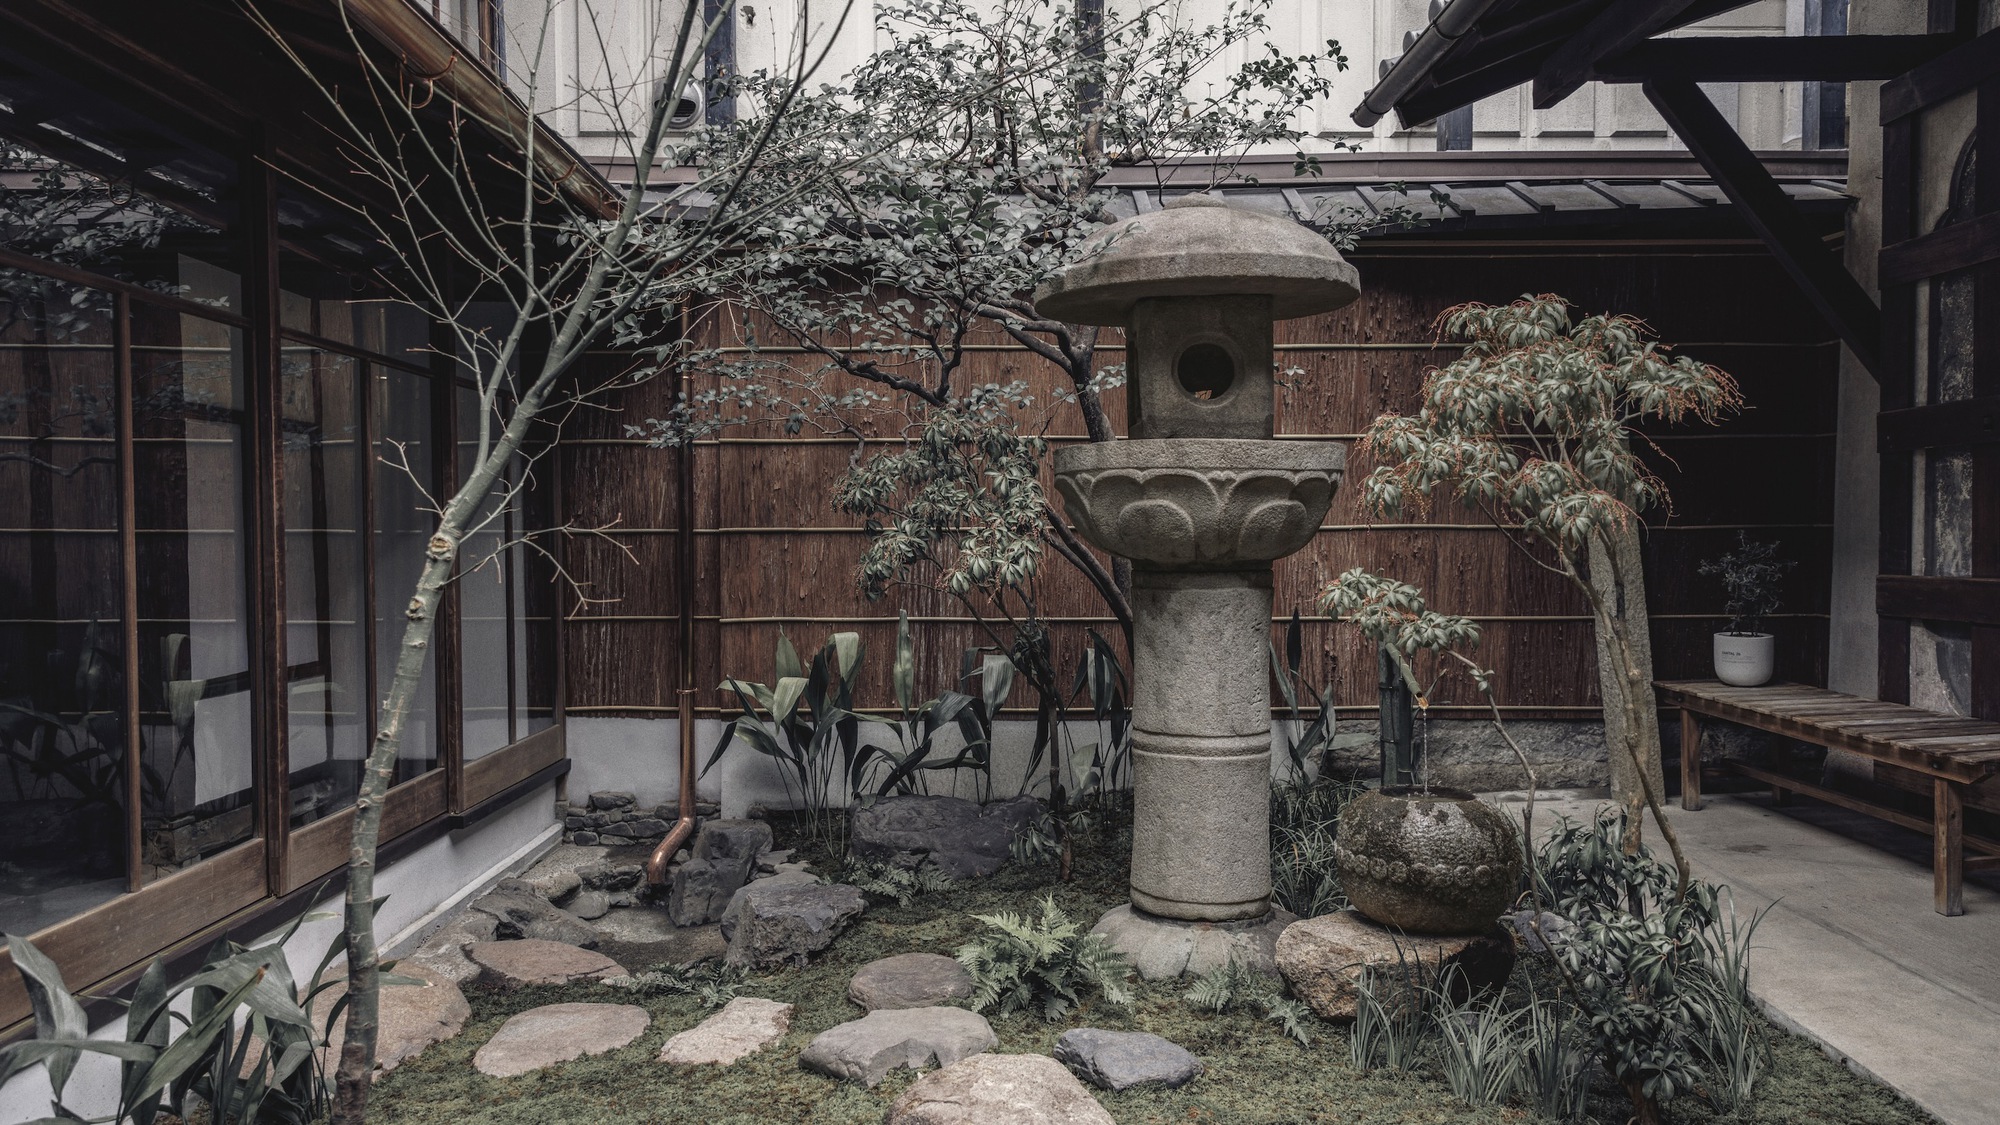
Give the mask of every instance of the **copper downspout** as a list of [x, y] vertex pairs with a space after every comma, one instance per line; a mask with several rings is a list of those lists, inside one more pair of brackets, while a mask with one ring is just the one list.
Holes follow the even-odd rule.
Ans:
[[[679, 585], [679, 647], [680, 679], [677, 718], [680, 757], [679, 818], [649, 858], [646, 868], [647, 883], [652, 886], [663, 885], [670, 860], [695, 831], [695, 696], [693, 658], [693, 637], [695, 610], [694, 493], [694, 459], [692, 442], [683, 440], [678, 452], [678, 525], [676, 542]], [[691, 374], [683, 371], [681, 383], [682, 402], [691, 403]]]

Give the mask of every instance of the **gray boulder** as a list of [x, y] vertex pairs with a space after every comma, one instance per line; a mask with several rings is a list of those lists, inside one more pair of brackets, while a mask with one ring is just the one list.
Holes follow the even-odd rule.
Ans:
[[756, 820], [718, 819], [705, 822], [694, 840], [690, 858], [669, 872], [667, 908], [676, 925], [689, 926], [717, 921], [723, 916], [737, 891], [749, 881], [756, 868], [759, 855], [770, 849], [773, 839], [770, 825]]
[[809, 955], [827, 947], [866, 906], [865, 896], [855, 887], [844, 885], [784, 885], [776, 878], [746, 887], [732, 902], [721, 923], [721, 932], [727, 944], [726, 961], [729, 965], [764, 968], [791, 962], [802, 966]]
[[984, 806], [954, 797], [909, 795], [881, 798], [869, 806], [852, 808], [849, 818], [853, 853], [862, 858], [914, 867], [928, 860], [954, 879], [986, 876], [995, 872], [1009, 859], [1013, 840], [1040, 815], [1040, 804], [1032, 797], [1018, 797]]
[[880, 1083], [891, 1069], [945, 1066], [998, 1045], [997, 1037], [984, 1017], [960, 1008], [936, 1007], [875, 1011], [862, 1018], [835, 1026], [816, 1037], [800, 1055], [800, 1063], [809, 1069], [872, 1087]]
[[597, 931], [573, 915], [549, 903], [537, 894], [514, 891], [494, 891], [469, 903], [469, 910], [491, 916], [495, 921], [495, 937], [501, 940], [536, 939], [556, 942], [593, 949], [600, 939]]
[[1052, 1051], [1055, 1058], [1092, 1085], [1119, 1092], [1135, 1086], [1152, 1084], [1175, 1089], [1198, 1077], [1204, 1065], [1185, 1049], [1160, 1036], [1145, 1033], [1079, 1027], [1062, 1034]]
[[610, 896], [603, 891], [593, 890], [584, 890], [576, 893], [570, 900], [565, 908], [568, 912], [585, 921], [593, 921], [603, 917], [611, 908]]
[[635, 804], [635, 795], [625, 792], [601, 791], [592, 793], [589, 798], [590, 805], [595, 809], [605, 811], [626, 808]]
[[877, 960], [862, 967], [851, 980], [848, 990], [849, 999], [863, 1008], [871, 1010], [925, 1008], [971, 997], [974, 985], [970, 972], [952, 958], [930, 953], [907, 953]]

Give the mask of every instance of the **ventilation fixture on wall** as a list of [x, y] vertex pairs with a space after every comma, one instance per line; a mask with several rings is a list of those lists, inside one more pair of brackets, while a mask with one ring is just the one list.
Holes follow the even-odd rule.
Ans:
[[688, 130], [699, 124], [704, 118], [706, 107], [706, 97], [700, 80], [691, 80], [683, 87], [682, 94], [670, 111], [666, 124], [669, 130]]

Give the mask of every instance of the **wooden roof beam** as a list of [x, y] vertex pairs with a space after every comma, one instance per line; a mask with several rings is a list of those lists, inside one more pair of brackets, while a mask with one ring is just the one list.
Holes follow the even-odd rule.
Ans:
[[1700, 82], [1862, 81], [1894, 79], [1951, 49], [1963, 40], [1954, 35], [1857, 35], [1853, 36], [1697, 37], [1646, 40], [1594, 65], [1590, 78], [1615, 83], [1641, 82], [1655, 77]]
[[1810, 302], [1869, 371], [1880, 378], [1881, 316], [1878, 306], [1814, 232], [1775, 180], [1693, 80], [1660, 77], [1643, 83], [1643, 92], [1752, 227]]
[[1600, 60], [1621, 54], [1671, 25], [1694, 0], [1613, 0], [1584, 27], [1568, 37], [1542, 67], [1534, 80], [1533, 105], [1538, 109], [1550, 109], [1587, 83]]

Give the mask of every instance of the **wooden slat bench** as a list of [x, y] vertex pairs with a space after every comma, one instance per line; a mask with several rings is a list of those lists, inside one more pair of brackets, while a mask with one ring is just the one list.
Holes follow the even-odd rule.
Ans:
[[[1660, 705], [1680, 709], [1683, 808], [1700, 809], [1703, 766], [1700, 748], [1700, 721], [1707, 717], [1861, 755], [1929, 778], [1934, 810], [1930, 820], [1753, 764], [1734, 760], [1718, 763], [1721, 768], [1768, 783], [1777, 799], [1793, 791], [1932, 835], [1935, 901], [1938, 914], [1963, 915], [1962, 882], [1964, 871], [2000, 868], [2000, 842], [1964, 832], [1965, 790], [2000, 773], [2000, 723], [1971, 719], [1794, 684], [1739, 687], [1708, 681], [1659, 681]], [[1982, 854], [1967, 859], [1967, 848]]]

